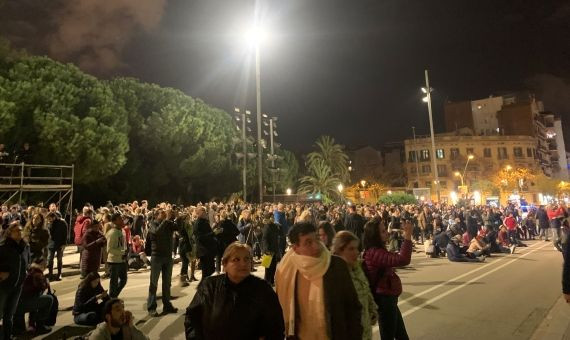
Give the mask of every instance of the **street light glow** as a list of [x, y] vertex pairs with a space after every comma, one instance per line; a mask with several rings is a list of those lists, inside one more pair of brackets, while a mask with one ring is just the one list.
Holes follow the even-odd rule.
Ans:
[[469, 155], [468, 158], [470, 160], [474, 159], [474, 155]]
[[429, 99], [428, 99], [427, 95], [426, 97], [424, 97], [423, 96], [422, 101], [427, 103]]
[[269, 39], [269, 35], [267, 30], [257, 24], [255, 25], [254, 25], [248, 29], [243, 33], [244, 39], [248, 44], [252, 46], [256, 46], [268, 40]]
[[361, 180], [360, 183], [363, 188], [366, 184], [366, 181], [365, 180]]
[[505, 170], [509, 171], [513, 169], [512, 168], [510, 165], [506, 165]]
[[461, 174], [457, 171], [453, 174], [457, 177], [461, 176]]
[[344, 188], [342, 184], [339, 184], [337, 187], [338, 191], [341, 192], [342, 192]]
[[425, 87], [421, 87], [421, 91], [425, 94], [427, 94], [427, 91]]
[[292, 189], [291, 188], [287, 188], [286, 190], [286, 194], [289, 195], [293, 194], [292, 193]]

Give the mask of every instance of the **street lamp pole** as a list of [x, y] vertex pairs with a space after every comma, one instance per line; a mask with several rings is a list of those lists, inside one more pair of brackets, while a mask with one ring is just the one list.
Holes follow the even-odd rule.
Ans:
[[416, 179], [418, 187], [420, 187], [419, 162], [418, 156], [417, 143], [415, 131], [415, 127], [413, 125], [412, 127], [414, 143], [414, 154], [416, 169]]
[[431, 139], [432, 149], [432, 162], [434, 170], [434, 179], [437, 197], [437, 201], [439, 202], [441, 201], [440, 192], [440, 186], [437, 166], [436, 159], [436, 153], [434, 133], [433, 120], [432, 109], [431, 94], [432, 90], [430, 87], [429, 83], [428, 70], [425, 70], [426, 91], [428, 108], [430, 128]]
[[261, 121], [261, 97], [260, 74], [260, 52], [259, 43], [258, 39], [255, 43], [256, 74], [256, 95], [257, 117], [257, 152], [258, 174], [259, 196], [259, 202], [263, 204], [263, 189], [262, 168], [263, 166], [261, 136], [262, 132]]

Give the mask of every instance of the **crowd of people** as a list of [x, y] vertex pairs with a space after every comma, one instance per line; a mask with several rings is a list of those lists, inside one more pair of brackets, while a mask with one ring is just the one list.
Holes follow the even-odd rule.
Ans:
[[[132, 338], [146, 338], [132, 323], [132, 314], [125, 310], [119, 297], [128, 280], [128, 270], [151, 269], [146, 309], [150, 317], [179, 312], [172, 303], [170, 294], [175, 259], [181, 262], [177, 283], [186, 288], [201, 272], [201, 281], [190, 305], [186, 310], [185, 331], [187, 339], [246, 339], [295, 337], [299, 339], [372, 339], [372, 326], [379, 324], [381, 339], [407, 339], [406, 329], [397, 304], [402, 285], [395, 269], [409, 264], [413, 250], [422, 245], [427, 257], [445, 257], [454, 262], [480, 262], [493, 253], [513, 253], [529, 239], [551, 239], [555, 248], [562, 251], [566, 244], [568, 210], [564, 204], [526, 209], [510, 204], [506, 207], [437, 205], [327, 205], [320, 203], [273, 204], [211, 203], [183, 207], [163, 202], [152, 207], [145, 201], [94, 208], [87, 202], [69, 228], [54, 203], [47, 207], [2, 206], [2, 235], [0, 243], [0, 312], [2, 316], [2, 330], [5, 340], [26, 331], [37, 334], [50, 332], [57, 316], [57, 299], [50, 288], [50, 282], [61, 280], [63, 251], [70, 239], [80, 252], [80, 279], [72, 312], [75, 324], [97, 327], [90, 335], [91, 339], [123, 338], [126, 333]], [[162, 314], [157, 313], [157, 284], [162, 275]], [[262, 259], [266, 268], [263, 280], [251, 274]], [[102, 278], [109, 278], [109, 291], [104, 290], [101, 283]], [[27, 327], [23, 316], [29, 312]]]

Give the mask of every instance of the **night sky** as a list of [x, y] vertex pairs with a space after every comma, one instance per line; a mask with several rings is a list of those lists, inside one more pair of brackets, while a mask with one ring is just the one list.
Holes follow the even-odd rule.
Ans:
[[[411, 125], [416, 126], [419, 134], [428, 133], [427, 107], [421, 102], [424, 68], [429, 69], [434, 101], [436, 129], [443, 129], [442, 113], [444, 100], [479, 99], [508, 90], [535, 89], [543, 96], [547, 108], [562, 114], [566, 126], [570, 126], [570, 7], [570, 1], [433, 0], [351, 1], [280, 0], [259, 2], [257, 6], [263, 24], [271, 33], [271, 39], [261, 46], [262, 111], [279, 117], [279, 138], [285, 148], [306, 152], [320, 134], [329, 134], [350, 148], [367, 144], [378, 147], [387, 142], [401, 140], [411, 135]], [[212, 105], [230, 111], [237, 105], [255, 111], [254, 65], [252, 55], [240, 35], [253, 20], [256, 6], [255, 1], [123, 0], [0, 0], [0, 35], [33, 54], [46, 54], [58, 60], [76, 63], [85, 71], [100, 77], [127, 76], [179, 89], [191, 96], [201, 98]]]

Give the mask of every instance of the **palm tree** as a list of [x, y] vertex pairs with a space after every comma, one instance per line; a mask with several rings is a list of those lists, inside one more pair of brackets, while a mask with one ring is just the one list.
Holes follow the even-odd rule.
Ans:
[[317, 161], [322, 161], [330, 168], [331, 174], [339, 179], [340, 181], [345, 182], [348, 180], [348, 165], [349, 157], [344, 151], [344, 145], [336, 144], [334, 138], [325, 135], [318, 138], [315, 144], [317, 151], [311, 152], [307, 157], [307, 164], [310, 169]]
[[305, 176], [300, 179], [300, 185], [297, 192], [304, 194], [316, 194], [320, 193], [326, 199], [331, 199], [339, 194], [337, 187], [341, 183], [340, 179], [332, 174], [331, 169], [322, 159], [315, 159], [309, 168], [309, 175]]

